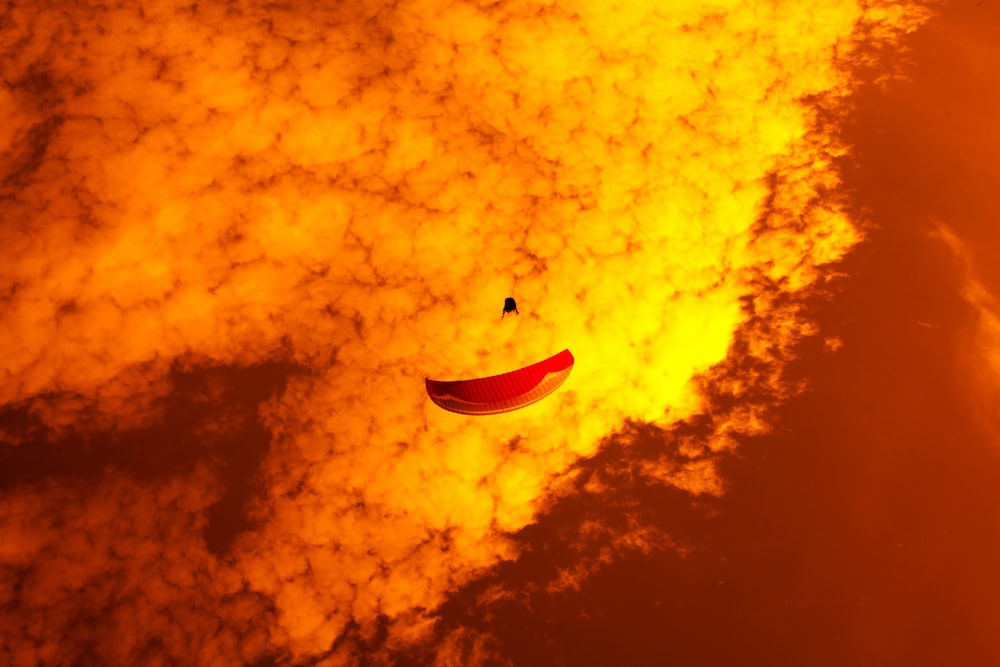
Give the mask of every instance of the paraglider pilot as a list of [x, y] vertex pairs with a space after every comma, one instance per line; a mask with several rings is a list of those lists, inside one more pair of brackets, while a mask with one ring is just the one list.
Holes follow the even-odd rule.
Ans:
[[515, 300], [511, 297], [507, 297], [505, 300], [502, 314], [501, 319], [509, 312], [513, 312], [519, 316]]

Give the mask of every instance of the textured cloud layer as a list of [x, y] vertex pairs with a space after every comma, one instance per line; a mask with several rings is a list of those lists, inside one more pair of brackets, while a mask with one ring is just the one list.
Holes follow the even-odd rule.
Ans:
[[[164, 2], [136, 6], [16, 5], [0, 27], [1, 106], [13, 120], [3, 129], [0, 247], [1, 405], [40, 426], [35, 432], [9, 427], [8, 448], [117, 434], [134, 448], [167, 417], [176, 373], [288, 361], [301, 370], [258, 411], [271, 439], [249, 510], [252, 522], [220, 559], [204, 547], [205, 513], [232, 482], [211, 460], [213, 435], [237, 429], [222, 413], [190, 432], [207, 459], [155, 482], [116, 469], [94, 478], [15, 483], [5, 490], [3, 527], [19, 536], [4, 549], [7, 651], [21, 663], [86, 659], [122, 665], [164, 659], [229, 664], [276, 655], [350, 660], [335, 642], [346, 633], [399, 646], [422, 638], [447, 592], [515, 552], [504, 536], [527, 525], [568, 467], [630, 421], [667, 425], [704, 409], [699, 384], [732, 348], [766, 369], [717, 389], [738, 397], [753, 385], [773, 383], [780, 350], [811, 328], [782, 298], [810, 286], [860, 238], [840, 209], [832, 158], [840, 151], [832, 124], [851, 90], [848, 67], [858, 55], [857, 36], [888, 42], [918, 24], [917, 13], [877, 6], [714, 3], [662, 11], [638, 4], [473, 4], [177, 5]], [[423, 378], [497, 373], [538, 360], [567, 346], [579, 360], [568, 383], [551, 399], [517, 413], [477, 420], [441, 412], [422, 395]], [[692, 464], [681, 470], [652, 466], [646, 475], [696, 494], [720, 491], [707, 448], [692, 446]], [[726, 446], [725, 431], [763, 429], [759, 413], [738, 410], [719, 419], [714, 449]], [[127, 640], [107, 638], [115, 614], [142, 619]], [[517, 297], [522, 315], [498, 321], [507, 295]], [[139, 550], [141, 558], [116, 558], [117, 549]], [[41, 624], [52, 613], [64, 625]]]

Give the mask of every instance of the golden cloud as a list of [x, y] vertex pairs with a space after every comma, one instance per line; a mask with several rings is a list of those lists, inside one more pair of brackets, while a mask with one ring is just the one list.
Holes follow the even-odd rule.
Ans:
[[[530, 524], [568, 469], [629, 422], [666, 426], [705, 410], [703, 384], [743, 332], [744, 353], [772, 363], [812, 326], [780, 298], [809, 288], [861, 238], [839, 203], [833, 157], [842, 152], [829, 121], [853, 89], [848, 67], [859, 25], [884, 43], [919, 25], [920, 11], [871, 4], [705, 3], [664, 11], [639, 3], [610, 6], [588, 3], [260, 5], [154, 3], [113, 8], [78, 2], [60, 11], [39, 5], [16, 5], [0, 28], [5, 112], [0, 241], [1, 405], [29, 413], [54, 440], [72, 434], [133, 433], [162, 424], [174, 372], [282, 361], [305, 369], [259, 409], [271, 439], [250, 511], [253, 520], [223, 559], [206, 550], [200, 530], [226, 482], [220, 468], [201, 464], [155, 483], [118, 470], [99, 479], [95, 496], [78, 480], [14, 485], [5, 491], [3, 562], [8, 609], [5, 657], [18, 664], [78, 660], [87, 650], [109, 665], [161, 659], [226, 664], [272, 655], [349, 662], [337, 637], [388, 634], [393, 642], [419, 641], [448, 592], [516, 552], [508, 535]], [[523, 411], [478, 420], [440, 411], [423, 396], [423, 378], [486, 375], [526, 365], [568, 346], [578, 362], [561, 392]], [[710, 460], [696, 460], [678, 470], [653, 466], [644, 474], [692, 494], [721, 492]], [[751, 410], [719, 417], [717, 450], [727, 432], [767, 428], [760, 414]], [[105, 608], [140, 619], [128, 641], [109, 638]], [[208, 440], [233, 427], [221, 416], [196, 432]], [[521, 316], [498, 320], [507, 295], [517, 296]], [[488, 642], [466, 638], [474, 655], [488, 655]], [[776, 382], [772, 366], [746, 383]], [[138, 557], [114, 555], [121, 543], [137, 550]], [[565, 576], [585, 576], [589, 561]]]

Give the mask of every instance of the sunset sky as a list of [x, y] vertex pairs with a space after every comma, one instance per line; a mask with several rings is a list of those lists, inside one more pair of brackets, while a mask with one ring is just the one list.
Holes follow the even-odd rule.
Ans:
[[[997, 666], [1000, 662], [1000, 2], [822, 2], [330, 2], [13, 2], [0, 11], [0, 399], [0, 665], [384, 665]], [[502, 374], [566, 350], [577, 360], [565, 385], [537, 404], [499, 416], [446, 413], [427, 398], [424, 381]], [[509, 295], [521, 313], [499, 318]]]

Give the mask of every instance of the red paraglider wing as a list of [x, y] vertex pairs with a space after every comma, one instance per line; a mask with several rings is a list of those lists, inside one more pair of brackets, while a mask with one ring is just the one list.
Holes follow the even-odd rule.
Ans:
[[453, 381], [426, 380], [427, 392], [434, 403], [449, 411], [472, 415], [495, 414], [519, 409], [540, 400], [555, 391], [568, 377], [574, 364], [574, 358], [568, 349], [545, 360], [514, 371], [490, 377]]

